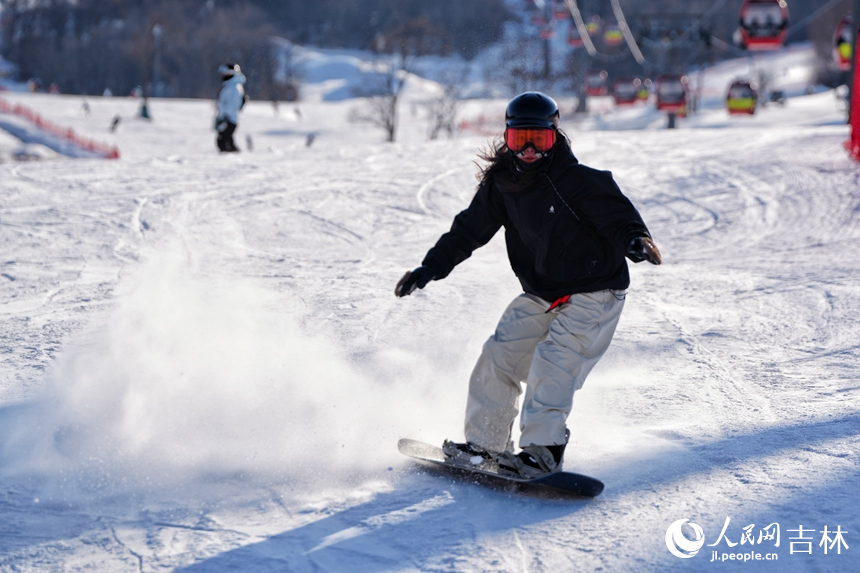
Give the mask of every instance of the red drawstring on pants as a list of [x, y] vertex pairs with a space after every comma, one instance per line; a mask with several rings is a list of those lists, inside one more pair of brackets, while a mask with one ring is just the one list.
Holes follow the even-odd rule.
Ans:
[[569, 294], [561, 297], [555, 300], [545, 312], [548, 313], [564, 304], [568, 302], [572, 295]]

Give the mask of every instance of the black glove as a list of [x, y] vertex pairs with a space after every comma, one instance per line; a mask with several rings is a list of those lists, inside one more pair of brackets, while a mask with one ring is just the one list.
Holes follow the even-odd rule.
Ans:
[[427, 283], [435, 278], [436, 271], [427, 266], [421, 266], [411, 271], [407, 271], [398, 282], [395, 289], [395, 296], [400, 297], [409, 295], [417, 288], [423, 289]]
[[660, 265], [662, 261], [662, 257], [658, 248], [650, 237], [638, 237], [630, 241], [628, 248], [627, 253], [630, 258], [636, 262], [640, 262], [646, 260], [655, 265]]

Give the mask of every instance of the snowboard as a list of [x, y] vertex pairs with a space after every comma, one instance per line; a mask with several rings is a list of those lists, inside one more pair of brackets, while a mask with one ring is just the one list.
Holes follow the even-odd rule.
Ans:
[[529, 479], [514, 475], [498, 467], [495, 462], [483, 460], [479, 457], [474, 458], [475, 464], [453, 460], [447, 456], [440, 447], [415, 440], [403, 438], [398, 441], [398, 450], [403, 454], [418, 460], [457, 471], [480, 475], [495, 481], [521, 485], [527, 487], [547, 488], [572, 494], [589, 497], [595, 497], [603, 491], [605, 485], [600, 480], [581, 474], [569, 472], [558, 472], [542, 477]]

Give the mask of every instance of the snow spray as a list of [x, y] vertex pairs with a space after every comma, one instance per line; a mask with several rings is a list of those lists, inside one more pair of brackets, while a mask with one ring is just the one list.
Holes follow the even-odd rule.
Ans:
[[282, 294], [270, 292], [249, 280], [196, 276], [182, 246], [175, 245], [156, 254], [119, 283], [115, 306], [104, 322], [68, 343], [59, 357], [45, 394], [21, 413], [0, 441], [0, 453], [5, 472], [77, 475], [91, 487], [94, 482], [143, 486], [185, 480], [191, 476], [246, 473], [305, 484], [354, 479], [357, 472], [385, 471], [396, 455], [396, 439], [414, 423], [413, 411], [422, 399], [409, 384], [385, 385], [357, 372], [332, 341], [305, 333], [296, 318], [278, 310]]

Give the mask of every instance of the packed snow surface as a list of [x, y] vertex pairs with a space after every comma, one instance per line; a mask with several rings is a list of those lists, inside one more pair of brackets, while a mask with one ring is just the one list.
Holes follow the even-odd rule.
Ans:
[[[75, 159], [44, 152], [28, 162], [12, 160], [17, 142], [0, 136], [0, 571], [218, 572], [463, 571], [856, 571], [860, 539], [860, 285], [860, 167], [845, 154], [845, 111], [831, 91], [765, 107], [754, 117], [730, 117], [716, 106], [682, 120], [674, 131], [644, 105], [580, 120], [565, 112], [562, 123], [581, 162], [611, 172], [644, 217], [664, 255], [664, 265], [631, 264], [632, 285], [613, 345], [576, 397], [564, 467], [601, 478], [607, 489], [596, 499], [568, 498], [482, 485], [417, 466], [396, 452], [397, 438], [461, 439], [466, 382], [474, 360], [507, 303], [521, 291], [507, 263], [501, 234], [449, 276], [402, 300], [392, 295], [397, 278], [417, 264], [475, 192], [475, 154], [489, 138], [469, 132], [430, 142], [420, 93], [403, 104], [397, 143], [385, 143], [380, 129], [347, 121], [358, 100], [247, 104], [237, 134], [241, 155], [216, 154], [210, 101], [150, 100], [151, 122], [136, 118], [139, 102], [129, 98], [88, 98], [89, 114], [81, 97], [10, 93], [3, 96], [121, 151], [121, 160]], [[470, 101], [463, 117], [500, 117], [505, 101]]]

